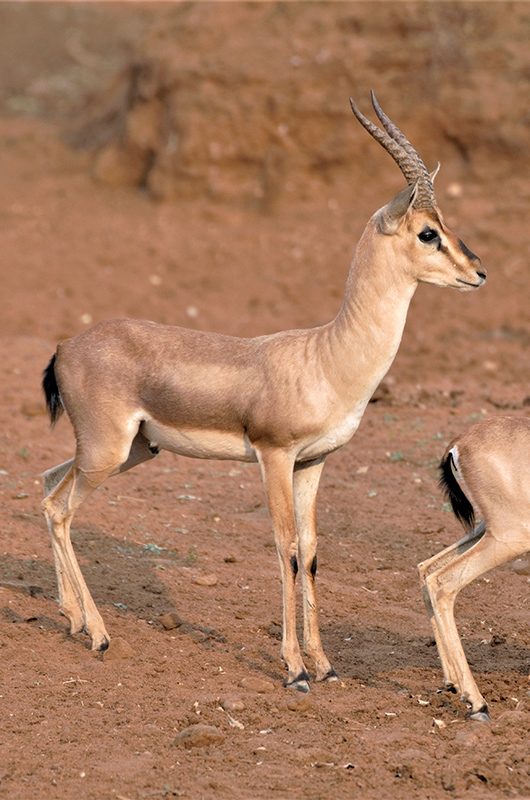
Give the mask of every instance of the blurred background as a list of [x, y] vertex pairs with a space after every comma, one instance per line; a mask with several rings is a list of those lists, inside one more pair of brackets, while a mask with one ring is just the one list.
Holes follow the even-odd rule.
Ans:
[[490, 270], [488, 284], [482, 292], [468, 296], [422, 287], [415, 298], [401, 353], [392, 374], [410, 382], [433, 371], [437, 381], [474, 371], [474, 382], [514, 382], [523, 373], [528, 335], [528, 227], [526, 223], [529, 109], [528, 3], [377, 3], [130, 3], [3, 3], [0, 7], [0, 135], [3, 290], [7, 301], [1, 324], [3, 334], [24, 332], [56, 341], [105, 316], [130, 315], [244, 335], [327, 322], [337, 311], [354, 245], [369, 216], [403, 186], [400, 171], [350, 115], [349, 94], [369, 113], [369, 90], [373, 87], [387, 112], [403, 128], [430, 168], [443, 164], [435, 188], [446, 220]]

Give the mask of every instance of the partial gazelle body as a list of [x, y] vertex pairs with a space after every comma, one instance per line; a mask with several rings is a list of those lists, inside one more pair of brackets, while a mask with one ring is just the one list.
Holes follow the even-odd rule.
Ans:
[[435, 202], [431, 176], [410, 144], [372, 98], [384, 130], [379, 129], [351, 105], [357, 118], [396, 160], [407, 180], [407, 187], [370, 219], [355, 252], [341, 309], [333, 321], [320, 327], [245, 339], [132, 320], [106, 321], [59, 345], [45, 373], [43, 384], [53, 422], [64, 407], [74, 427], [77, 445], [75, 458], [45, 473], [43, 506], [50, 528], [58, 578], [61, 609], [70, 620], [70, 631], [87, 630], [95, 650], [107, 648], [109, 637], [80, 572], [70, 541], [69, 528], [75, 509], [104, 480], [154, 456], [161, 448], [192, 457], [259, 461], [272, 521], [281, 572], [283, 600], [283, 633], [281, 653], [288, 669], [287, 684], [307, 692], [308, 675], [296, 633], [295, 580], [301, 572], [304, 621], [304, 650], [314, 661], [317, 681], [336, 676], [320, 642], [315, 586], [316, 562], [316, 494], [325, 457], [346, 443], [356, 431], [371, 395], [393, 361], [401, 339], [409, 304], [419, 281], [462, 289], [478, 288], [486, 278], [479, 259], [445, 226]]
[[426, 604], [433, 628], [447, 688], [458, 692], [471, 708], [470, 717], [483, 722], [489, 719], [488, 707], [475, 682], [464, 653], [454, 618], [454, 605], [459, 591], [474, 580], [495, 567], [510, 561], [530, 550], [530, 418], [496, 417], [477, 424], [449, 445], [440, 464], [441, 477], [440, 482], [466, 532], [463, 538], [418, 566]]

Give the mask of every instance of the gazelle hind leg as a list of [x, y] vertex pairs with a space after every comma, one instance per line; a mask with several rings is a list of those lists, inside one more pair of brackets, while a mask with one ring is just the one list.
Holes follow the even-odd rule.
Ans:
[[[50, 531], [57, 572], [61, 607], [63, 611], [70, 619], [72, 633], [85, 628], [91, 639], [92, 649], [103, 650], [107, 648], [110, 640], [101, 617], [86, 584], [78, 564], [70, 539], [70, 526], [75, 511], [83, 501], [96, 487], [88, 483], [85, 476], [77, 467], [72, 466], [61, 481], [43, 501], [43, 507]], [[80, 609], [81, 623], [78, 614]]]
[[483, 536], [485, 532], [485, 524], [481, 521], [475, 528], [468, 532], [458, 540], [440, 551], [433, 556], [418, 564], [417, 568], [420, 575], [420, 579], [423, 583], [427, 575], [431, 573], [436, 569], [451, 560], [460, 553], [468, 549], [475, 543], [475, 541]]
[[51, 536], [59, 591], [60, 610], [69, 618], [71, 634], [85, 629], [91, 638], [92, 649], [102, 650], [106, 648], [110, 640], [104, 624], [80, 570], [70, 539], [70, 526], [75, 511], [92, 491], [108, 477], [131, 468], [142, 461], [155, 457], [149, 449], [148, 442], [138, 433], [131, 443], [125, 444], [121, 451], [125, 453], [124, 462], [98, 469], [84, 470], [77, 466], [74, 459], [51, 469], [44, 474], [44, 486], [46, 494], [43, 506]]
[[[82, 610], [76, 592], [67, 575], [62, 568], [59, 553], [52, 532], [52, 528], [49, 520], [47, 520], [52, 542], [52, 549], [57, 577], [60, 611], [68, 618], [70, 625], [70, 633], [75, 634], [83, 629], [84, 622]], [[48, 496], [55, 487], [59, 484], [73, 464], [75, 459], [71, 459], [46, 471], [43, 475], [43, 483], [44, 497]]]
[[426, 581], [440, 638], [451, 655], [456, 674], [456, 683], [464, 700], [471, 705], [471, 718], [480, 721], [489, 719], [487, 705], [477, 686], [472, 674], [463, 649], [454, 618], [454, 606], [456, 598], [461, 589], [483, 574], [497, 566], [507, 562], [526, 551], [528, 546], [522, 534], [519, 541], [515, 535], [496, 535], [492, 528], [488, 527], [486, 533], [468, 549], [427, 576]]
[[305, 692], [309, 691], [308, 675], [302, 656], [296, 630], [296, 607], [295, 584], [298, 568], [298, 547], [293, 500], [293, 474], [294, 462], [290, 454], [280, 450], [269, 450], [258, 453], [259, 461], [273, 527], [281, 574], [283, 609], [283, 627], [281, 655], [287, 666], [288, 672], [286, 686]]
[[460, 554], [470, 548], [485, 533], [485, 527], [483, 521], [472, 530], [456, 542], [447, 547], [432, 557], [418, 564], [418, 568], [424, 601], [431, 623], [444, 676], [444, 685], [449, 691], [457, 692], [457, 670], [453, 662], [453, 655], [447, 647], [444, 639], [440, 635], [429, 592], [427, 577], [442, 566], [449, 563]]
[[301, 573], [303, 601], [304, 637], [304, 652], [314, 660], [317, 681], [330, 680], [337, 680], [337, 676], [324, 652], [320, 636], [317, 601], [315, 582], [317, 567], [316, 497], [320, 478], [324, 464], [324, 460], [295, 467], [293, 478], [294, 502], [298, 534], [299, 568]]

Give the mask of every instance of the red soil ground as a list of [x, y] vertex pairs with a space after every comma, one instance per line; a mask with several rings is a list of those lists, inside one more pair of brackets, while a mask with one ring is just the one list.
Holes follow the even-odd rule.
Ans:
[[[522, 171], [527, 117], [513, 109], [529, 78], [527, 54], [517, 33], [525, 23], [525, 4], [441, 4], [387, 6], [366, 5], [278, 6], [271, 22], [264, 7], [192, 5], [176, 9], [140, 6], [123, 17], [124, 7], [8, 6], [0, 9], [7, 45], [1, 48], [0, 184], [3, 388], [0, 400], [0, 493], [4, 513], [0, 539], [0, 796], [11, 800], [189, 798], [470, 798], [530, 796], [528, 571], [506, 566], [464, 590], [456, 611], [467, 654], [492, 715], [491, 725], [470, 723], [459, 700], [436, 691], [443, 681], [414, 566], [461, 534], [437, 489], [437, 464], [447, 441], [475, 420], [497, 413], [527, 414], [530, 401], [528, 382], [528, 184]], [[327, 321], [337, 312], [354, 244], [370, 214], [400, 187], [399, 172], [349, 115], [346, 96], [355, 90], [364, 102], [369, 85], [377, 85], [389, 111], [430, 158], [443, 160], [436, 192], [447, 220], [490, 269], [487, 286], [473, 295], [421, 286], [414, 299], [400, 353], [352, 443], [328, 460], [319, 495], [319, 583], [323, 639], [341, 682], [317, 687], [299, 704], [282, 686], [279, 573], [256, 466], [182, 459], [166, 454], [103, 486], [77, 514], [72, 537], [81, 565], [116, 645], [106, 658], [89, 652], [85, 636], [69, 637], [58, 611], [51, 550], [40, 508], [42, 470], [71, 456], [74, 438], [67, 420], [50, 432], [40, 393], [40, 375], [58, 341], [107, 316], [134, 316], [247, 336]], [[225, 37], [235, 36], [242, 74], [250, 51], [268, 68], [269, 89], [285, 99], [287, 85], [309, 90], [292, 72], [301, 65], [270, 60], [259, 30], [284, 14], [290, 33], [281, 37], [302, 60], [329, 48], [346, 64], [352, 55], [344, 43], [356, 39], [355, 59], [364, 78], [354, 86], [318, 78], [340, 113], [323, 114], [303, 146], [298, 138], [282, 157], [286, 172], [272, 174], [273, 187], [287, 174], [295, 191], [275, 190], [268, 205], [248, 201], [249, 173], [222, 159], [215, 184], [208, 184], [208, 147], [182, 198], [177, 174], [171, 200], [154, 202], [156, 169], [144, 183], [147, 191], [93, 180], [107, 146], [120, 153], [131, 145], [123, 131], [94, 150], [73, 149], [63, 137], [86, 90], [95, 98], [89, 118], [115, 71], [128, 64], [144, 30], [176, 13], [189, 36], [182, 45], [183, 59], [194, 56], [199, 67], [215, 73]], [[437, 33], [438, 94], [419, 97], [421, 81], [402, 53], [414, 31], [429, 42], [429, 25], [445, 14], [451, 25]], [[189, 750], [174, 742], [181, 729], [198, 722], [213, 725], [222, 733], [218, 742]], [[342, 153], [349, 139], [352, 151], [322, 173], [308, 157], [323, 134]], [[469, 150], [438, 134], [433, 120], [449, 120]], [[462, 46], [452, 56], [466, 59], [465, 77], [455, 87], [451, 46]], [[202, 109], [195, 136], [224, 121]], [[158, 617], [176, 611], [183, 624], [165, 631]], [[399, 85], [413, 86], [400, 117]], [[240, 700], [237, 710], [222, 710], [225, 698]], [[152, 65], [153, 40], [142, 52]], [[468, 117], [479, 86], [480, 103]], [[293, 117], [301, 111], [292, 93]], [[422, 131], [430, 117], [434, 133]]]

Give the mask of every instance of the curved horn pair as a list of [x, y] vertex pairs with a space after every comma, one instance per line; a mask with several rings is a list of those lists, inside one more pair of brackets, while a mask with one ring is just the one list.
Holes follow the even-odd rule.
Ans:
[[366, 130], [376, 139], [393, 158], [403, 173], [408, 185], [418, 185], [413, 203], [413, 207], [418, 209], [435, 207], [434, 189], [431, 178], [427, 169], [421, 158], [402, 132], [390, 119], [382, 109], [373, 91], [371, 91], [371, 98], [373, 107], [384, 129], [382, 130], [363, 115], [350, 97], [350, 102], [353, 113]]

